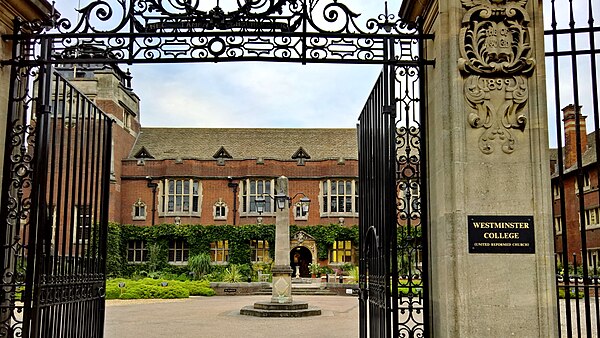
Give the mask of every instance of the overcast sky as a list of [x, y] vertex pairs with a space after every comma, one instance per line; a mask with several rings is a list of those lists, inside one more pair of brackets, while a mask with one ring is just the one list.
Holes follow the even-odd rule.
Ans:
[[[262, 62], [237, 62], [232, 63], [164, 64], [122, 66], [130, 68], [133, 76], [133, 89], [141, 97], [141, 120], [143, 126], [196, 127], [355, 127], [358, 116], [378, 76], [381, 66], [352, 65], [329, 65]], [[384, 12], [384, 1], [346, 0], [346, 4], [357, 13], [362, 13], [359, 21], [363, 22]], [[85, 6], [90, 0], [62, 0], [56, 5], [63, 15], [72, 18], [76, 17], [74, 10], [78, 5]], [[202, 10], [209, 10], [216, 5], [217, 0], [200, 0]], [[221, 0], [221, 7], [231, 11], [237, 0]], [[388, 8], [399, 10], [400, 0], [391, 0]], [[107, 1], [116, 4], [116, 0]]]

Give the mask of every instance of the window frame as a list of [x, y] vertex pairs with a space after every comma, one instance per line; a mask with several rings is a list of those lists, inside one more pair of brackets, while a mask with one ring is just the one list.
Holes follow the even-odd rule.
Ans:
[[[245, 216], [275, 216], [275, 202], [266, 195], [275, 196], [275, 179], [271, 178], [248, 178], [246, 179], [240, 180], [239, 194], [240, 210], [240, 215]], [[253, 202], [257, 196], [265, 196], [265, 207], [263, 212], [260, 215], [256, 210], [252, 211]], [[252, 186], [252, 182], [255, 182], [255, 192], [251, 193]], [[263, 183], [262, 194], [259, 190], [259, 182]], [[268, 183], [269, 187], [267, 190], [267, 184]], [[254, 202], [254, 210], [256, 206]]]
[[[329, 179], [321, 180], [320, 185], [320, 211], [321, 217], [358, 217], [358, 180], [354, 178], [335, 178], [333, 179]], [[347, 211], [345, 207], [343, 211], [337, 211], [340, 198], [341, 196], [344, 202], [343, 206], [347, 206], [347, 200], [349, 197], [351, 205], [351, 210]], [[338, 193], [338, 188], [340, 187], [339, 182], [343, 182], [344, 191], [343, 195]], [[336, 211], [331, 211], [332, 207], [332, 201], [336, 200]], [[335, 195], [332, 189], [332, 182], [336, 182]], [[350, 184], [351, 191], [347, 194], [347, 188], [349, 182]]]
[[[255, 239], [250, 240], [251, 260], [252, 263], [263, 263], [270, 262], [271, 260], [269, 252], [269, 243], [267, 240]], [[263, 258], [259, 260], [259, 256]], [[262, 246], [258, 244], [262, 244]]]
[[562, 217], [560, 216], [555, 216], [554, 219], [553, 226], [554, 224], [555, 234], [558, 234], [556, 235], [562, 234], [563, 228], [562, 221]]
[[[221, 200], [223, 199], [219, 199], [213, 206], [213, 219], [216, 220], [227, 220], [228, 212], [228, 207], [226, 203]], [[223, 210], [223, 214], [218, 216], [217, 211], [221, 209]]]
[[[354, 263], [354, 259], [355, 247], [351, 240], [335, 240], [333, 243], [328, 255], [329, 260], [329, 264], [334, 265], [340, 265], [348, 263]], [[342, 256], [342, 261], [337, 261], [338, 255], [335, 254], [341, 251]], [[346, 261], [343, 257], [350, 257], [350, 261]], [[346, 244], [350, 244], [350, 248], [346, 248]], [[339, 247], [339, 243], [343, 244], [342, 248]]]
[[[134, 264], [141, 264], [149, 261], [149, 252], [147, 242], [144, 240], [129, 240], [127, 250], [127, 262]], [[131, 256], [134, 258], [130, 259], [130, 257]]]
[[[185, 239], [175, 239], [169, 241], [168, 258], [168, 263], [174, 265], [184, 265], [188, 263], [189, 255], [189, 245]], [[178, 252], [180, 255], [180, 259], [178, 259]]]
[[[141, 202], [141, 198], [137, 198], [139, 199], [132, 205], [132, 219], [135, 220], [146, 220], [147, 214], [147, 208], [146, 204], [142, 201]], [[142, 213], [138, 214], [137, 210], [143, 210], [143, 216]]]
[[[92, 211], [92, 207], [89, 203], [85, 205], [80, 205], [74, 206], [75, 212], [75, 220], [73, 229], [74, 233], [73, 232], [72, 239], [73, 243], [87, 243], [89, 238], [91, 238], [91, 233], [89, 233], [92, 229], [93, 215]], [[87, 220], [81, 228], [83, 228], [83, 237], [79, 238], [80, 230], [80, 225], [82, 221], [82, 218], [87, 218]], [[84, 214], [80, 214], [82, 207], [84, 211], [88, 212]], [[86, 227], [88, 233], [86, 235]]]
[[[223, 265], [228, 264], [229, 260], [229, 245], [228, 240], [217, 240], [210, 243], [210, 252], [211, 264], [219, 265]], [[222, 259], [218, 260], [219, 254]]]
[[[161, 181], [159, 185], [160, 194], [159, 203], [159, 216], [190, 216], [199, 217], [201, 216], [202, 196], [202, 183], [200, 179], [194, 178], [184, 178], [174, 177], [172, 178], [166, 178]], [[181, 210], [177, 210], [177, 197], [181, 197]], [[170, 197], [173, 196], [173, 211], [169, 211]], [[184, 211], [185, 197], [188, 197], [188, 211]], [[182, 182], [180, 194], [177, 191], [177, 182]], [[173, 193], [170, 194], [169, 183], [173, 181]], [[189, 184], [188, 192], [186, 195], [184, 181]], [[197, 184], [197, 194], [194, 193], [194, 185]]]
[[301, 220], [305, 221], [308, 220], [308, 216], [310, 212], [310, 207], [308, 211], [304, 212], [303, 207], [303, 203], [301, 202], [296, 202], [294, 205], [294, 220]]
[[600, 208], [598, 207], [592, 207], [594, 208], [589, 208], [584, 211], [585, 227], [587, 229], [593, 229], [600, 228]]

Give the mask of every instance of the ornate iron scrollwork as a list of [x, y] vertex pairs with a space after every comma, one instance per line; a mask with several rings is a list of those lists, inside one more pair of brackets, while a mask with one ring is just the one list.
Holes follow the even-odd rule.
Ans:
[[479, 138], [479, 147], [482, 152], [488, 154], [493, 152], [492, 141], [499, 140], [502, 144], [502, 150], [506, 153], [513, 153], [516, 142], [510, 130], [517, 129], [524, 131], [527, 120], [525, 110], [528, 98], [528, 90], [527, 79], [535, 67], [535, 60], [531, 57], [530, 34], [528, 26], [529, 16], [525, 9], [527, 0], [462, 0], [462, 4], [467, 10], [462, 22], [460, 47], [461, 57], [458, 61], [459, 68], [465, 76], [464, 94], [471, 111], [468, 115], [468, 122], [472, 128], [484, 128], [485, 130]]
[[[94, 0], [80, 10], [77, 21], [62, 17], [55, 21], [55, 31], [45, 35], [52, 40], [57, 60], [72, 59], [74, 54], [78, 57], [82, 53], [99, 62], [134, 62], [141, 60], [148, 62], [212, 62], [250, 60], [279, 60], [284, 58], [290, 61], [309, 62], [313, 61], [343, 63], [379, 63], [389, 60], [384, 40], [393, 37], [400, 46], [416, 45], [416, 31], [394, 14], [385, 13], [371, 19], [359, 20], [359, 15], [338, 0], [238, 0], [235, 10], [227, 11], [223, 7], [204, 8], [200, 0]], [[396, 55], [395, 59], [416, 61], [416, 55]]]

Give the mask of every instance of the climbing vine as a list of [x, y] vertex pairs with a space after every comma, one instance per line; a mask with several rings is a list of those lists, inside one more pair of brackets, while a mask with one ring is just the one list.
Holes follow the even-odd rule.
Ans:
[[[274, 257], [275, 226], [271, 224], [263, 225], [256, 224], [235, 226], [231, 225], [185, 225], [163, 224], [152, 226], [144, 226], [109, 224], [109, 248], [107, 260], [109, 273], [115, 276], [119, 275], [130, 274], [138, 269], [145, 269], [150, 270], [149, 264], [127, 264], [127, 253], [129, 240], [143, 240], [147, 247], [154, 246], [152, 257], [161, 263], [151, 269], [163, 269], [168, 268], [175, 269], [167, 263], [169, 240], [185, 240], [188, 244], [190, 256], [210, 252], [210, 243], [221, 240], [227, 240], [229, 244], [229, 263], [236, 264], [246, 264], [251, 263], [251, 255], [250, 240], [266, 240], [269, 244], [270, 257]], [[329, 250], [336, 240], [351, 240], [356, 247], [358, 247], [358, 226], [347, 227], [337, 224], [329, 225], [303, 226], [290, 225], [290, 236], [301, 230], [315, 238], [318, 258], [322, 260], [327, 259]]]

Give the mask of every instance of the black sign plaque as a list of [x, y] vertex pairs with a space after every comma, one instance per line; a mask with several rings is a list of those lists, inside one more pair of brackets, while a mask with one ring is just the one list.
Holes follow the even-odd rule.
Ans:
[[535, 253], [535, 241], [533, 216], [506, 216], [490, 215], [488, 216], [468, 216], [468, 229], [469, 253], [491, 253], [514, 254], [528, 254]]

